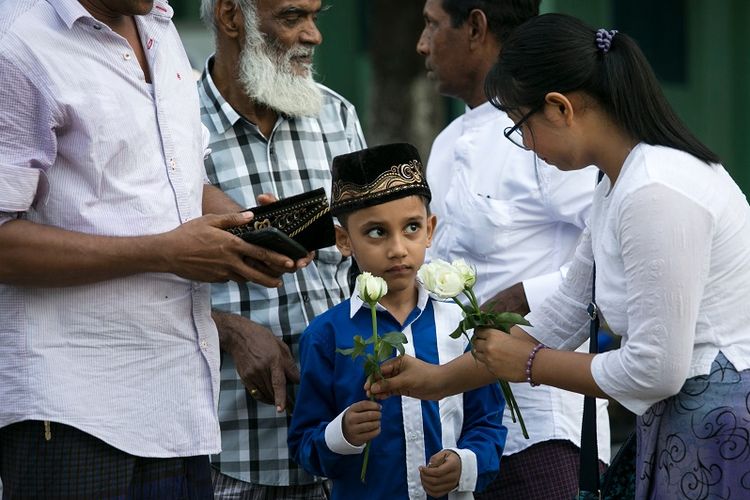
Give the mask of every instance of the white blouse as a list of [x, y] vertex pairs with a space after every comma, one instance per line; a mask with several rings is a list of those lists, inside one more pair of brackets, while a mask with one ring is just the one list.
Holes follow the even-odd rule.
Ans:
[[[480, 303], [488, 301], [496, 293], [522, 280], [531, 311], [540, 305], [560, 284], [588, 215], [596, 180], [596, 167], [573, 172], [563, 172], [537, 158], [533, 152], [523, 150], [503, 137], [502, 130], [514, 124], [510, 118], [487, 102], [465, 112], [440, 133], [433, 144], [426, 171], [432, 194], [431, 208], [438, 221], [428, 258], [449, 260], [462, 258], [476, 267], [478, 278], [474, 290]], [[525, 383], [514, 383], [511, 388], [523, 414], [530, 439], [524, 439], [518, 424], [512, 424], [507, 405], [504, 420], [509, 430], [503, 455], [515, 454], [537, 443], [552, 440], [568, 440], [579, 447], [583, 400], [583, 396], [549, 386], [532, 387]], [[609, 423], [605, 399], [598, 401], [598, 429], [599, 457], [608, 463], [610, 454]]]
[[527, 317], [534, 327], [526, 329], [536, 338], [552, 347], [573, 350], [588, 338], [587, 305], [590, 301], [592, 258], [596, 260], [596, 300], [604, 319], [614, 333], [622, 336], [622, 348], [594, 356], [591, 373], [601, 389], [636, 414], [642, 414], [653, 404], [677, 393], [688, 378], [709, 373], [711, 363], [720, 351], [740, 370], [750, 368], [750, 223], [748, 202], [740, 189], [721, 165], [709, 166], [689, 154], [669, 148], [640, 144], [629, 154], [614, 187], [605, 176], [597, 189], [591, 211], [590, 228], [584, 232], [572, 265], [560, 289]]

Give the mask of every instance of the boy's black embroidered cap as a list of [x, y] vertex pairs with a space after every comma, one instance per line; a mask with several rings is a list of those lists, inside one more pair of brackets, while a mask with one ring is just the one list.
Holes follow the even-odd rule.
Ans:
[[425, 177], [419, 153], [415, 147], [406, 143], [397, 143], [373, 147], [335, 157], [332, 166], [332, 192], [331, 211], [334, 216], [401, 198], [414, 195], [424, 196], [429, 202], [431, 193]]
[[250, 208], [254, 215], [254, 219], [243, 225], [227, 229], [230, 232], [242, 238], [248, 233], [267, 227], [274, 227], [282, 231], [309, 251], [335, 245], [335, 230], [326, 193], [322, 187], [314, 190], [282, 199], [270, 204]]

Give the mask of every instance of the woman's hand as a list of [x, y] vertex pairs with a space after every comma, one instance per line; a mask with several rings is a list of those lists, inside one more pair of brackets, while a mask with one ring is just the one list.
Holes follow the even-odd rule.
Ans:
[[365, 391], [379, 399], [384, 399], [393, 395], [402, 395], [425, 400], [438, 400], [445, 396], [441, 391], [441, 366], [430, 364], [410, 356], [404, 355], [387, 361], [380, 368], [385, 379], [372, 383], [369, 378], [365, 385]]
[[445, 397], [472, 390], [495, 381], [496, 377], [481, 363], [477, 362], [469, 352], [464, 354], [446, 364], [440, 365], [434, 365], [406, 355], [400, 356], [385, 363], [380, 367], [385, 379], [372, 383], [368, 380], [364, 389], [377, 398], [384, 399], [392, 395], [403, 395], [425, 400], [439, 400]]
[[498, 330], [487, 328], [477, 328], [472, 341], [476, 358], [488, 368], [498, 379], [510, 382], [526, 382], [526, 363], [535, 344], [529, 340], [512, 336]]

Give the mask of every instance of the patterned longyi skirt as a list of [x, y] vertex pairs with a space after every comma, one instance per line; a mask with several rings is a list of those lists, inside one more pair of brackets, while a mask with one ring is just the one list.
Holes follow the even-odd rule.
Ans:
[[678, 394], [656, 404], [637, 420], [636, 499], [750, 499], [750, 370], [738, 372], [723, 354], [719, 353], [708, 375], [688, 379]]

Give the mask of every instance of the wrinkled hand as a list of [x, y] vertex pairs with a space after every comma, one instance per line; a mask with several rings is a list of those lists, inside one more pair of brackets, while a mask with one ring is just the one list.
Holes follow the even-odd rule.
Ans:
[[510, 382], [526, 382], [526, 365], [529, 355], [535, 344], [526, 339], [521, 339], [491, 328], [479, 328], [474, 331], [473, 343], [476, 359], [485, 365], [498, 379]]
[[351, 444], [355, 446], [360, 446], [372, 440], [380, 434], [381, 406], [376, 402], [367, 400], [363, 400], [353, 404], [345, 412], [342, 425], [344, 437]]
[[430, 364], [408, 355], [404, 355], [389, 360], [381, 365], [381, 373], [385, 379], [374, 382], [368, 380], [365, 385], [365, 389], [368, 395], [372, 395], [378, 399], [385, 399], [393, 395], [402, 395], [425, 400], [438, 400], [443, 397], [437, 375], [439, 372], [436, 365]]
[[[221, 282], [230, 280], [240, 282], [251, 281], [267, 287], [278, 287], [281, 283], [277, 276], [268, 273], [267, 268], [273, 267], [291, 272], [296, 270], [296, 264], [286, 256], [246, 242], [223, 229], [247, 223], [253, 216], [246, 213], [236, 214], [208, 215], [191, 220], [160, 236], [159, 247], [169, 271], [187, 279], [208, 282]], [[253, 265], [255, 262], [263, 265]]]
[[292, 406], [292, 402], [287, 399], [287, 383], [299, 383], [300, 377], [299, 371], [287, 345], [275, 336], [270, 330], [239, 315], [214, 311], [213, 316], [218, 329], [222, 349], [232, 356], [238, 373], [246, 388], [258, 401], [268, 404], [274, 404], [279, 413]]
[[426, 493], [432, 497], [438, 498], [446, 495], [458, 486], [461, 473], [461, 461], [459, 455], [451, 450], [441, 450], [430, 458], [428, 465], [419, 467], [421, 483]]

